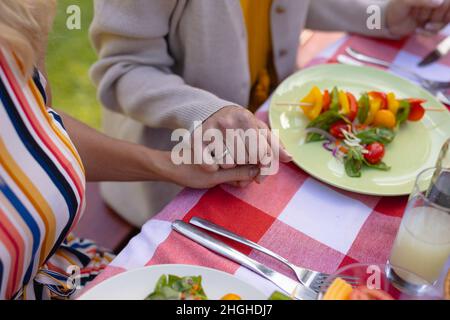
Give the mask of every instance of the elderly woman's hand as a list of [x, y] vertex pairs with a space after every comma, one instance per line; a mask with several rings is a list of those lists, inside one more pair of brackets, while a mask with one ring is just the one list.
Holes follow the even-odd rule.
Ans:
[[221, 169], [211, 172], [206, 171], [199, 165], [191, 164], [193, 165], [186, 164], [176, 165], [172, 162], [169, 153], [159, 153], [163, 158], [158, 164], [164, 167], [160, 170], [160, 174], [168, 180], [179, 185], [198, 189], [211, 188], [221, 184], [229, 184], [238, 187], [247, 187], [260, 173], [260, 169], [258, 166], [250, 165], [238, 166], [234, 168], [225, 169]]
[[386, 13], [387, 25], [391, 33], [395, 36], [405, 36], [410, 34], [421, 28], [431, 33], [436, 33], [444, 27], [450, 22], [450, 0], [391, 0]]
[[[278, 168], [275, 164], [280, 162], [285, 163], [289, 162], [293, 159], [287, 152], [275, 136], [264, 122], [256, 118], [251, 112], [244, 108], [236, 106], [228, 106], [218, 111], [203, 123], [203, 125], [196, 130], [201, 130], [204, 136], [211, 129], [216, 130], [221, 133], [221, 141], [216, 141], [223, 146], [225, 153], [217, 154], [208, 151], [207, 142], [199, 145], [210, 159], [201, 164], [202, 168], [207, 172], [220, 172], [220, 169], [232, 169], [247, 164], [255, 165], [261, 168]], [[262, 170], [261, 174], [256, 177], [255, 181], [261, 183], [267, 174]], [[231, 185], [246, 186], [237, 180]]]

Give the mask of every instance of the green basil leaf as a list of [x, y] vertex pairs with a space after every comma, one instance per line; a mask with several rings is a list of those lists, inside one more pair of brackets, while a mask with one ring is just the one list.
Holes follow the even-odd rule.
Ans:
[[331, 98], [330, 111], [332, 111], [338, 113], [340, 108], [339, 93], [339, 91], [337, 87], [334, 87], [331, 94]]
[[408, 119], [410, 113], [411, 107], [410, 103], [406, 100], [401, 100], [400, 103], [396, 118], [397, 120], [397, 125], [399, 126], [403, 123]]
[[[330, 110], [320, 115], [315, 119], [308, 124], [307, 128], [317, 128], [328, 132], [331, 126], [337, 121], [342, 119], [342, 116], [337, 112]], [[323, 141], [324, 139], [325, 138], [321, 135], [316, 133], [309, 133], [306, 138], [306, 143], [312, 142]]]
[[356, 178], [361, 177], [362, 173], [361, 172], [363, 165], [364, 157], [361, 150], [358, 148], [353, 147], [349, 147], [348, 152], [344, 158], [344, 164], [347, 175], [350, 177]]
[[359, 161], [363, 161], [364, 159], [364, 157], [361, 150], [359, 148], [351, 147], [350, 146], [348, 153], [348, 155], [355, 159]]
[[382, 171], [388, 171], [392, 168], [388, 166], [388, 165], [383, 162], [381, 162], [377, 164], [371, 164], [364, 160], [364, 164], [368, 167], [374, 169]]
[[362, 176], [361, 170], [362, 168], [362, 161], [349, 157], [344, 160], [345, 169], [348, 176], [354, 178], [358, 178]]
[[358, 112], [357, 117], [360, 124], [364, 124], [368, 117], [370, 109], [370, 102], [369, 95], [366, 93], [364, 93], [361, 97], [358, 102]]
[[342, 116], [337, 112], [330, 110], [320, 115], [315, 119], [308, 124], [307, 128], [318, 128], [327, 131], [330, 129], [331, 125], [338, 121], [338, 120], [342, 119]]
[[159, 279], [155, 287], [155, 291], [161, 290], [164, 286], [167, 286], [167, 277], [166, 275], [162, 275]]
[[[196, 299], [207, 300], [207, 297], [205, 293], [201, 284], [202, 280], [201, 276], [195, 277], [180, 277], [173, 275], [168, 275], [170, 276], [162, 275], [158, 281], [153, 292], [147, 296], [146, 300], [180, 300], [182, 295], [187, 299]], [[196, 286], [196, 290], [193, 291], [194, 286]]]
[[362, 144], [366, 144], [365, 145], [377, 142], [381, 143], [385, 145], [389, 144], [394, 140], [395, 136], [395, 132], [389, 129], [385, 128], [373, 128], [360, 132], [355, 136], [360, 139]]
[[145, 300], [168, 300], [166, 296], [163, 293], [157, 292], [156, 291], [146, 297]]
[[315, 133], [309, 133], [306, 138], [306, 143], [315, 142], [324, 141], [325, 139], [322, 135]]

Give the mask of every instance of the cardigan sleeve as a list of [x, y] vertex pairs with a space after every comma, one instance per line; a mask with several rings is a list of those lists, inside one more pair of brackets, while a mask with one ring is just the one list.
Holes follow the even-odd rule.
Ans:
[[177, 2], [176, 0], [135, 0], [131, 1], [115, 0], [95, 0], [95, 16], [91, 29], [91, 37], [93, 44], [99, 55], [99, 60], [93, 67], [91, 74], [94, 82], [98, 87], [99, 98], [105, 107], [128, 116], [150, 127], [159, 128], [192, 128], [193, 121], [203, 121], [222, 108], [233, 104], [206, 91], [187, 85], [182, 78], [171, 71], [174, 61], [170, 54], [166, 38], [169, 32], [170, 20]]
[[[311, 0], [310, 5], [307, 22], [307, 27], [316, 30], [323, 30], [344, 31], [362, 34], [369, 36], [390, 38], [394, 38], [388, 29], [386, 23], [386, 17], [385, 12], [389, 2], [388, 0]], [[368, 12], [368, 8], [373, 5], [380, 9], [380, 24], [379, 28], [369, 28], [368, 23], [371, 13]]]

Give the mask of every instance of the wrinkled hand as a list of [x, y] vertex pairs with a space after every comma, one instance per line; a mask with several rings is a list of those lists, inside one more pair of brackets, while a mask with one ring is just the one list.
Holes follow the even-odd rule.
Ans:
[[[261, 168], [269, 165], [274, 161], [289, 162], [293, 159], [282, 146], [278, 143], [278, 139], [272, 134], [266, 124], [258, 119], [249, 111], [241, 107], [235, 106], [228, 106], [220, 110], [214, 114], [203, 123], [201, 130], [205, 133], [209, 129], [218, 129], [224, 138], [222, 142], [224, 150], [228, 150], [226, 155], [221, 155], [205, 152], [211, 154], [212, 161], [208, 164], [201, 165], [205, 171], [214, 172], [232, 169], [247, 164], [256, 165]], [[250, 145], [244, 134], [249, 129], [254, 130], [257, 141], [257, 145]], [[237, 133], [231, 140], [226, 138], [226, 129], [237, 129]], [[240, 187], [244, 187], [253, 181], [236, 181], [230, 184]], [[261, 183], [264, 177], [259, 174], [254, 181]], [[208, 149], [208, 142], [202, 145], [203, 150]], [[244, 145], [244, 150], [237, 148], [239, 145]], [[225, 163], [219, 163], [222, 157]], [[263, 134], [264, 130], [268, 134]]]
[[181, 186], [184, 186], [196, 189], [207, 189], [223, 184], [235, 184], [236, 186], [247, 185], [253, 181], [260, 174], [260, 169], [256, 166], [249, 166], [251, 165], [241, 166], [230, 169], [220, 169], [214, 172], [208, 172], [198, 165], [189, 165], [185, 164], [176, 166], [171, 163], [170, 158], [166, 160], [169, 165], [174, 167], [170, 170], [168, 170], [168, 180]]
[[450, 0], [391, 0], [387, 10], [387, 25], [391, 33], [395, 36], [405, 36], [413, 33], [418, 29], [423, 29], [429, 33], [436, 33], [444, 27], [450, 22]]

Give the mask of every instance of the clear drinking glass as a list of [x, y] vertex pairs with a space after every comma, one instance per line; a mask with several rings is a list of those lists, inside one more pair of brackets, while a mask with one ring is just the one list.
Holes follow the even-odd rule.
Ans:
[[[436, 168], [424, 170], [417, 178], [414, 189], [411, 195], [394, 244], [388, 263], [387, 274], [392, 282], [406, 291], [416, 293], [426, 289], [428, 282], [432, 284], [436, 282], [450, 254], [450, 170], [441, 168], [438, 180], [434, 179]], [[404, 269], [419, 277], [412, 277], [399, 269]], [[420, 280], [425, 279], [427, 284]]]

